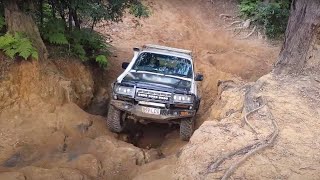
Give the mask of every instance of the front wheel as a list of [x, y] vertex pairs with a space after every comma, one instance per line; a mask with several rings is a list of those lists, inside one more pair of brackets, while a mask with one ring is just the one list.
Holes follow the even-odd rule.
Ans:
[[107, 119], [107, 125], [112, 132], [114, 132], [119, 133], [123, 131], [125, 127], [125, 116], [124, 112], [121, 111], [115, 108], [114, 106], [110, 105], [109, 108]]
[[181, 120], [180, 127], [180, 138], [185, 141], [188, 141], [192, 135], [193, 134], [195, 125], [194, 118], [189, 118], [191, 119], [185, 119]]

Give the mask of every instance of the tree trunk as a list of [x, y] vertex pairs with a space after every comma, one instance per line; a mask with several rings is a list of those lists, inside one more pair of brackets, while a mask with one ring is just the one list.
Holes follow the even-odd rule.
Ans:
[[73, 27], [73, 22], [72, 24], [73, 21], [71, 9], [69, 6], [68, 19], [69, 29], [68, 27], [69, 32], [71, 32]]
[[285, 35], [285, 39], [277, 62], [275, 66], [274, 72], [277, 74], [297, 74], [301, 72], [310, 58], [308, 55], [316, 37], [317, 31], [319, 27], [320, 23], [320, 0], [293, 0], [291, 6], [291, 12], [288, 23]]
[[37, 48], [40, 60], [41, 59], [47, 59], [48, 53], [45, 44], [44, 44], [39, 32], [38, 28], [31, 16], [25, 13], [20, 10], [17, 4], [17, 0], [9, 0], [5, 5], [5, 19], [7, 24], [8, 32], [13, 34], [17, 32], [21, 32], [27, 35], [28, 38], [32, 41], [33, 45]]
[[70, 0], [67, 4], [69, 12], [68, 11], [69, 15], [69, 31], [73, 30], [72, 29], [73, 24], [74, 25], [76, 29], [80, 29], [80, 22], [77, 14], [77, 10], [76, 5], [77, 7], [77, 1], [73, 0]]
[[80, 21], [78, 17], [76, 9], [75, 8], [72, 12], [73, 19], [75, 24], [75, 26], [79, 31], [80, 29]]

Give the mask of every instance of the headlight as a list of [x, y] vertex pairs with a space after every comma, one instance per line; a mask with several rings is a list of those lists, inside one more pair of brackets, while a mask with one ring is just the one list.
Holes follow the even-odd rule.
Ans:
[[174, 97], [174, 102], [187, 103], [192, 103], [193, 101], [193, 97], [191, 95], [187, 95], [175, 94]]
[[134, 97], [134, 93], [135, 93], [134, 87], [128, 87], [124, 86], [116, 85], [114, 90], [116, 94], [124, 95]]

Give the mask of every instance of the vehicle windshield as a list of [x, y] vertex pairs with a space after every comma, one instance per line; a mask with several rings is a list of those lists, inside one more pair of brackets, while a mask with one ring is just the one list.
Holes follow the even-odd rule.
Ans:
[[136, 62], [133, 67], [133, 70], [140, 71], [146, 71], [158, 73], [166, 75], [172, 75], [181, 77], [192, 78], [192, 65], [190, 60], [178, 57], [167, 55], [158, 54], [146, 52], [142, 52], [139, 56]]

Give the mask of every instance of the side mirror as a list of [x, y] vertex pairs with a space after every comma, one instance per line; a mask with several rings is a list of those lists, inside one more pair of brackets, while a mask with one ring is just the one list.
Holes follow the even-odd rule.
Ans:
[[128, 67], [129, 63], [127, 62], [123, 62], [122, 65], [122, 69], [126, 69]]
[[195, 81], [201, 81], [205, 78], [204, 77], [202, 74], [198, 73], [197, 73], [195, 77]]

